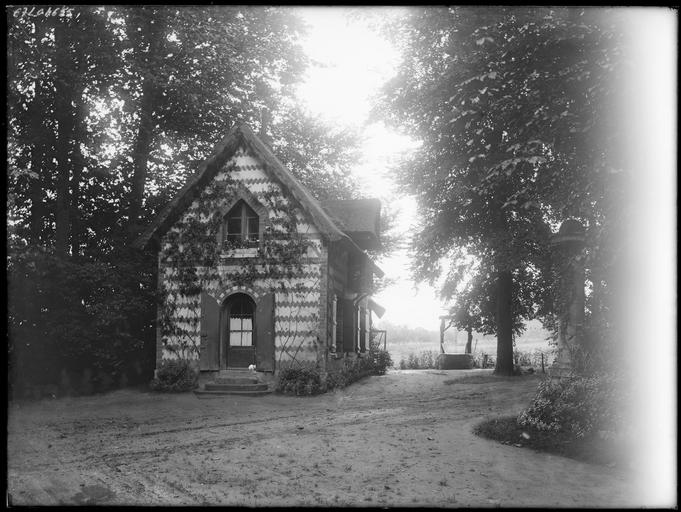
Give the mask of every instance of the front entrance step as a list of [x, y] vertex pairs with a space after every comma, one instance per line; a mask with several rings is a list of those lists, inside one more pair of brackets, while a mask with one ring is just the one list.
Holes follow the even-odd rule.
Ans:
[[261, 396], [272, 392], [269, 388], [268, 383], [264, 382], [260, 375], [247, 369], [241, 368], [228, 368], [219, 371], [210, 381], [206, 382], [201, 389], [194, 391], [197, 397], [204, 398], [208, 397], [230, 395], [253, 396]]
[[267, 389], [263, 391], [212, 391], [204, 390], [198, 389], [200, 390], [194, 390], [194, 394], [199, 398], [204, 398], [221, 397], [233, 395], [242, 396], [263, 396], [272, 393], [272, 391]]
[[261, 381], [256, 377], [217, 377], [213, 379], [213, 383], [217, 384], [232, 385], [244, 385], [257, 384]]
[[268, 385], [265, 383], [256, 383], [228, 383], [218, 382], [206, 383], [204, 387], [205, 391], [264, 391], [268, 389]]

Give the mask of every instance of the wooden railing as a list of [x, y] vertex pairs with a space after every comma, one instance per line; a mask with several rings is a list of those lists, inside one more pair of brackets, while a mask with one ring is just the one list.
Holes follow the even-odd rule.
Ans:
[[387, 330], [378, 330], [372, 329], [370, 332], [372, 342], [376, 342], [380, 345], [382, 342], [383, 346], [383, 350], [386, 350], [387, 342]]

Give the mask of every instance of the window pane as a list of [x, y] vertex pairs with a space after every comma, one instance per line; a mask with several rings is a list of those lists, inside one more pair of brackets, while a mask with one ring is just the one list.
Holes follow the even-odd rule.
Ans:
[[242, 323], [242, 330], [252, 331], [252, 319], [249, 315], [248, 317], [244, 317]]
[[227, 229], [228, 235], [233, 235], [241, 233], [241, 218], [237, 217], [232, 217], [227, 219]]
[[230, 321], [229, 330], [232, 331], [237, 331], [242, 330], [242, 319], [239, 317], [232, 316], [231, 318], [230, 316]]
[[258, 217], [249, 217], [247, 220], [247, 226], [248, 232], [247, 234], [248, 240], [257, 240], [259, 235], [258, 230]]
[[233, 298], [230, 304], [229, 309], [228, 330], [229, 342], [231, 346], [252, 346], [253, 342], [254, 314], [254, 305], [249, 297], [243, 294], [239, 294]]

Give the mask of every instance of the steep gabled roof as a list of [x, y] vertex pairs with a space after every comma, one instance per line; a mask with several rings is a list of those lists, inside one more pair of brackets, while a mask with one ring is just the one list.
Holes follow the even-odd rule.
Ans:
[[243, 123], [231, 129], [227, 135], [215, 148], [213, 156], [201, 163], [196, 173], [189, 178], [187, 182], [178, 193], [139, 236], [132, 246], [146, 249], [153, 240], [158, 241], [177, 220], [205, 186], [213, 179], [225, 163], [241, 145], [245, 146], [257, 157], [269, 172], [285, 186], [312, 220], [321, 234], [331, 241], [344, 239], [361, 252], [361, 250], [333, 221], [320, 205], [260, 139]]

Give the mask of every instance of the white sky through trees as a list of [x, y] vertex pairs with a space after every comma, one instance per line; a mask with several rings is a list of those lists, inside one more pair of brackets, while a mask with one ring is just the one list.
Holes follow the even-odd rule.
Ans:
[[[361, 162], [353, 171], [358, 178], [363, 196], [379, 198], [385, 206], [398, 211], [397, 228], [400, 234], [400, 250], [378, 262], [388, 278], [396, 281], [376, 296], [376, 300], [387, 309], [382, 320], [395, 324], [437, 330], [439, 326], [438, 316], [443, 313], [443, 304], [438, 300], [436, 291], [425, 284], [416, 285], [411, 276], [406, 246], [413, 230], [412, 225], [416, 218], [416, 206], [413, 199], [397, 192], [393, 177], [389, 172], [390, 163], [400, 158], [401, 154], [416, 146], [416, 142], [388, 129], [381, 123], [369, 118], [373, 97], [384, 83], [396, 73], [400, 54], [389, 42], [367, 26], [367, 22], [350, 15], [350, 9], [326, 7], [302, 7], [299, 12], [309, 26], [304, 49], [312, 61], [305, 83], [299, 88], [299, 100], [312, 114], [321, 116], [330, 123], [356, 127], [362, 132]], [[382, 14], [390, 15], [394, 10], [378, 7]]]

